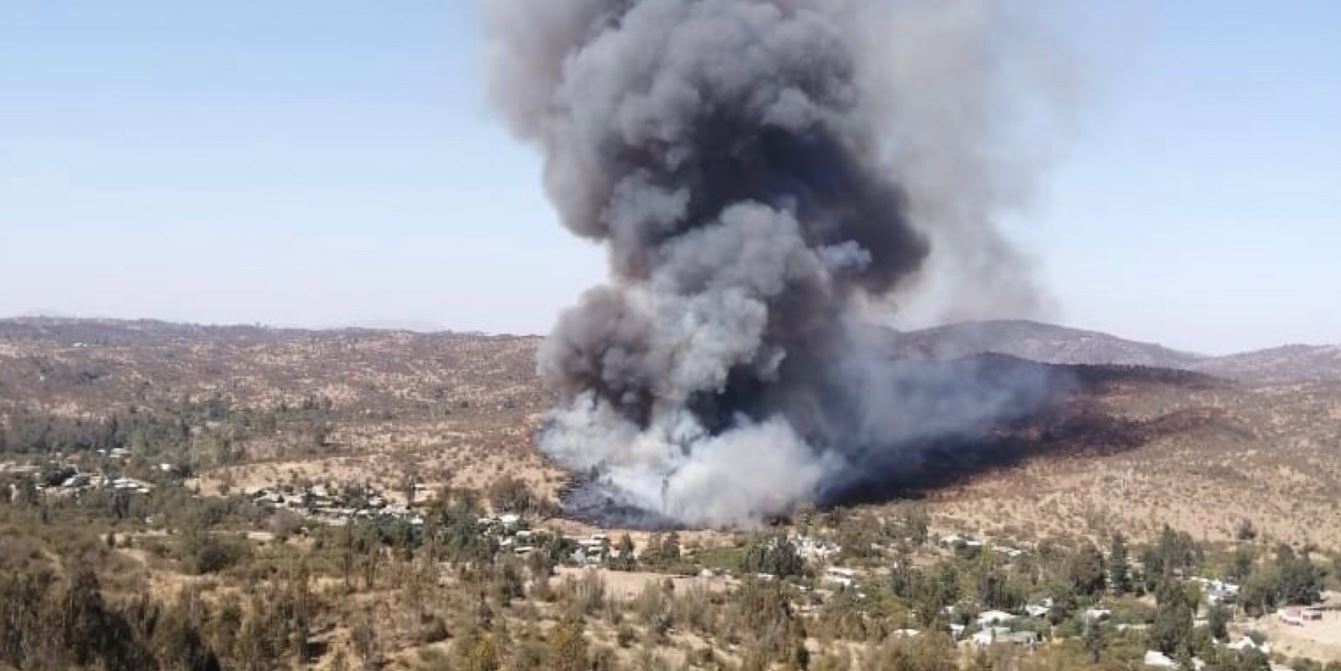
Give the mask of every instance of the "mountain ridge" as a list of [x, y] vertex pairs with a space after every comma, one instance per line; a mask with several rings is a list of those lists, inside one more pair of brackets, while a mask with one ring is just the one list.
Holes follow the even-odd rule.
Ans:
[[1094, 365], [1131, 365], [1192, 371], [1251, 384], [1284, 384], [1306, 382], [1341, 382], [1341, 346], [1295, 344], [1218, 356], [1176, 350], [1158, 344], [1129, 340], [1106, 333], [1025, 320], [996, 320], [962, 323], [899, 333], [896, 337], [896, 351], [903, 355], [933, 358], [954, 358], [989, 352], [1006, 354], [1044, 363]]
[[[918, 358], [951, 359], [986, 353], [1004, 354], [1042, 363], [1090, 365], [1126, 365], [1192, 371], [1251, 384], [1283, 384], [1307, 382], [1341, 382], [1341, 344], [1289, 344], [1271, 348], [1214, 356], [1174, 349], [1155, 343], [1132, 340], [1103, 332], [1022, 319], [964, 322], [916, 330], [887, 332], [893, 355]], [[273, 342], [345, 334], [410, 334], [429, 337], [447, 337], [539, 339], [543, 336], [524, 334], [492, 334], [446, 330], [429, 332], [389, 328], [346, 327], [325, 329], [248, 325], [205, 325], [148, 319], [132, 320], [55, 317], [0, 318], [0, 341], [51, 340], [73, 346], [104, 344], [127, 345], [153, 345], [221, 339], [234, 342]]]

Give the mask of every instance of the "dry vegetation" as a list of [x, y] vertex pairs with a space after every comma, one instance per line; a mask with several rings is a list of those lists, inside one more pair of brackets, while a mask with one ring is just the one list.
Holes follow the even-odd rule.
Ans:
[[428, 484], [483, 487], [505, 472], [525, 479], [539, 491], [552, 494], [561, 482], [561, 474], [543, 463], [530, 448], [530, 436], [547, 404], [534, 376], [534, 354], [539, 338], [525, 337], [361, 331], [312, 332], [235, 327], [220, 328], [186, 327], [157, 323], [25, 320], [0, 324], [0, 415], [17, 408], [38, 409], [69, 417], [95, 417], [132, 407], [169, 402], [220, 402], [230, 409], [270, 410], [314, 406], [321, 410], [326, 435], [320, 450], [294, 451], [287, 440], [252, 433], [233, 446], [246, 455], [243, 463], [204, 472], [200, 484], [203, 491], [217, 492], [223, 483], [238, 487], [285, 481], [296, 476], [338, 481], [371, 481], [395, 493], [408, 473]]
[[[529, 442], [548, 401], [534, 374], [535, 337], [360, 331], [311, 332], [234, 327], [212, 328], [141, 322], [26, 320], [0, 323], [0, 409], [37, 406], [69, 416], [99, 415], [115, 408], [169, 399], [225, 399], [231, 407], [270, 408], [316, 401], [330, 406], [328, 444], [319, 450], [285, 450], [283, 441], [250, 435], [242, 464], [200, 469], [199, 487], [209, 493], [304, 478], [320, 481], [372, 481], [394, 495], [408, 474], [427, 484], [482, 488], [507, 473], [523, 479], [544, 496], [553, 497], [565, 476], [536, 455]], [[978, 473], [967, 481], [928, 493], [937, 513], [971, 528], [1011, 528], [1038, 534], [1124, 532], [1146, 538], [1166, 522], [1199, 538], [1224, 539], [1245, 518], [1271, 538], [1341, 549], [1341, 384], [1317, 382], [1268, 385], [1210, 384], [1157, 375], [1097, 386], [1085, 399], [1087, 411], [1104, 416], [1104, 430], [1054, 435], [1045, 450], [1012, 467]], [[1122, 422], [1143, 422], [1157, 428], [1133, 436]]]
[[1021, 530], [1032, 535], [1083, 533], [1101, 536], [1115, 529], [1146, 539], [1168, 524], [1206, 540], [1228, 540], [1242, 520], [1247, 520], [1266, 537], [1285, 542], [1341, 549], [1341, 386], [1333, 384], [1296, 384], [1273, 387], [1220, 386], [1194, 389], [1156, 385], [1115, 389], [1098, 400], [1109, 415], [1134, 419], [1192, 418], [1171, 430], [1154, 434], [1144, 443], [1127, 450], [1104, 450], [1102, 445], [1087, 445], [1072, 455], [1037, 458], [1017, 467], [983, 475], [965, 484], [932, 493], [935, 512], [972, 528]]
[[[936, 633], [943, 587], [980, 608], [1018, 606], [1075, 580], [1079, 563], [1119, 533], [1162, 553], [1175, 529], [1204, 546], [1186, 568], [1224, 573], [1240, 554], [1252, 575], [1279, 575], [1271, 548], [1282, 542], [1300, 549], [1336, 589], [1341, 539], [1341, 385], [1317, 381], [1256, 386], [1148, 369], [1078, 369], [1086, 383], [1051, 410], [1002, 429], [995, 439], [1010, 456], [889, 501], [796, 514], [787, 531], [827, 537], [845, 550], [836, 560], [857, 570], [854, 590], [833, 590], [821, 574], [827, 558], [784, 584], [753, 579], [774, 564], [751, 564], [762, 539], [741, 532], [695, 531], [680, 533], [675, 558], [571, 567], [571, 545], [522, 559], [468, 542], [494, 484], [515, 477], [544, 502], [556, 498], [567, 477], [536, 454], [529, 441], [549, 401], [533, 373], [537, 338], [365, 331], [316, 332], [87, 321], [26, 320], [0, 323], [0, 425], [27, 441], [42, 420], [44, 452], [18, 453], [20, 459], [44, 458], [103, 430], [133, 448], [123, 467], [151, 470], [170, 460], [192, 475], [129, 503], [108, 495], [0, 500], [0, 587], [23, 592], [7, 575], [44, 575], [50, 589], [32, 599], [56, 619], [29, 622], [35, 631], [64, 617], [91, 565], [106, 604], [80, 613], [125, 619], [165, 668], [217, 668], [191, 658], [204, 640], [225, 668], [410, 669], [769, 669], [1130, 668], [1149, 642], [1133, 630], [1109, 630], [1105, 664], [1094, 664], [1076, 620], [1087, 604], [1116, 604], [1121, 616], [1143, 626], [1156, 620], [1149, 591], [1175, 574], [1173, 568], [1131, 591], [1079, 591], [1056, 621], [1032, 623], [1054, 639], [1036, 651], [973, 648]], [[230, 493], [297, 482], [337, 484], [369, 483], [401, 502], [408, 481], [435, 495], [420, 511], [431, 530], [413, 534], [402, 524], [335, 527], [304, 523]], [[1326, 626], [1297, 630], [1243, 614], [1233, 631], [1263, 631], [1288, 655], [1341, 662], [1341, 648]], [[955, 531], [1029, 549], [1019, 560], [952, 550], [935, 539]], [[59, 648], [72, 640], [67, 630], [24, 652], [36, 668], [86, 667]], [[551, 516], [540, 504], [525, 511], [539, 529], [570, 541], [607, 530]], [[660, 536], [633, 530], [629, 538], [640, 553], [663, 544]], [[901, 640], [899, 630], [923, 627], [928, 635]], [[160, 628], [146, 626], [147, 598]]]

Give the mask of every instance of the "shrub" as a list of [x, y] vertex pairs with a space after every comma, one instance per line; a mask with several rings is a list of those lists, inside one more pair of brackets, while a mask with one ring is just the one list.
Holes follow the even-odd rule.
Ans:
[[804, 562], [797, 552], [796, 548], [784, 535], [756, 536], [747, 544], [742, 563], [742, 570], [747, 573], [759, 573], [770, 574], [780, 579], [792, 576], [801, 576], [804, 572]]
[[220, 538], [213, 535], [202, 534], [199, 538], [183, 538], [182, 557], [190, 571], [196, 574], [206, 574], [219, 572], [237, 565], [250, 556], [250, 547], [245, 540]]
[[488, 498], [491, 506], [495, 512], [506, 512], [521, 513], [530, 511], [535, 506], [535, 499], [528, 485], [523, 480], [507, 475], [493, 483], [488, 490]]

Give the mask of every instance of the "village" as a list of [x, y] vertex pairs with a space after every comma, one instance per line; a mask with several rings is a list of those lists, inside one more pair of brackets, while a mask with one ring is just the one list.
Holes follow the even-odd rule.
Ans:
[[[654, 584], [667, 577], [729, 591], [749, 581], [786, 583], [796, 612], [802, 615], [817, 615], [828, 603], [854, 598], [858, 603], [868, 599], [868, 592], [891, 579], [902, 562], [925, 565], [943, 561], [989, 555], [1002, 566], [1028, 560], [1039, 551], [1029, 543], [985, 540], [957, 530], [930, 535], [925, 545], [904, 541], [904, 554], [894, 551], [892, 544], [873, 543], [855, 560], [829, 529], [796, 529], [768, 540], [771, 551], [796, 556], [798, 567], [784, 575], [742, 566], [704, 566], [695, 555], [705, 550], [697, 545], [686, 548], [681, 556], [677, 539], [676, 561], [669, 563], [643, 554], [650, 542], [645, 537], [639, 548], [621, 534], [618, 539], [603, 529], [569, 537], [551, 523], [554, 521], [518, 512], [495, 511], [478, 517], [473, 532], [496, 548], [497, 556], [524, 560], [543, 549], [561, 548], [558, 565], [571, 578], [591, 573], [605, 579]], [[1112, 605], [1116, 598], [1100, 595], [1093, 603], [1059, 621], [1056, 594], [1038, 594], [1010, 608], [987, 608], [969, 595], [941, 607], [940, 617], [931, 619], [965, 649], [1013, 646], [1027, 651], [1068, 638], [1087, 637], [1092, 627], [1124, 632], [1150, 629], [1149, 616], [1135, 617]], [[246, 488], [236, 494], [259, 510], [301, 517], [305, 528], [399, 524], [423, 534], [427, 506], [437, 495], [422, 483], [394, 495], [370, 484], [335, 485], [330, 483], [288, 482]], [[1316, 604], [1283, 604], [1270, 615], [1250, 618], [1240, 604], [1242, 585], [1220, 577], [1176, 574], [1181, 583], [1200, 596], [1193, 615], [1193, 627], [1207, 627], [1214, 611], [1228, 613], [1227, 636], [1214, 644], [1228, 650], [1259, 653], [1270, 659], [1274, 643], [1265, 633], [1267, 623], [1279, 625], [1274, 631], [1306, 636], [1320, 629], [1341, 624], [1341, 600], [1332, 591]], [[127, 455], [113, 451], [98, 455], [101, 467], [86, 467], [87, 460], [54, 459], [44, 463], [0, 463], [0, 475], [9, 481], [9, 500], [23, 496], [21, 482], [31, 482], [31, 493], [41, 497], [69, 498], [104, 490], [122, 496], [153, 497], [159, 487], [183, 487], [182, 473], [166, 462], [148, 468], [144, 479], [124, 476]], [[1154, 669], [1181, 669], [1182, 661], [1153, 648], [1144, 652], [1143, 666]], [[890, 630], [890, 637], [917, 638], [926, 628], [909, 623]], [[1147, 567], [1130, 559], [1124, 570], [1136, 576]], [[1140, 599], [1153, 608], [1156, 600], [1148, 594]], [[1189, 663], [1199, 670], [1205, 662], [1191, 657]], [[1272, 671], [1284, 671], [1290, 667], [1271, 662]], [[1106, 567], [1110, 583], [1115, 578], [1112, 566]], [[906, 553], [906, 546], [916, 545], [913, 556]], [[630, 599], [638, 592], [628, 588], [624, 593]], [[663, 541], [650, 541], [659, 550]]]
[[[120, 469], [95, 467], [90, 469], [82, 465], [86, 460], [73, 460], [57, 455], [44, 463], [14, 462], [0, 462], [0, 476], [9, 476], [8, 498], [13, 500], [21, 496], [20, 485], [26, 483], [31, 486], [31, 491], [39, 495], [65, 496], [78, 494], [90, 490], [105, 490], [130, 494], [149, 494], [156, 485], [145, 480], [125, 476]], [[102, 450], [99, 454], [106, 463], [124, 463], [129, 457], [129, 451], [119, 448], [111, 450]], [[171, 464], [158, 464], [158, 473], [170, 474], [174, 468]]]

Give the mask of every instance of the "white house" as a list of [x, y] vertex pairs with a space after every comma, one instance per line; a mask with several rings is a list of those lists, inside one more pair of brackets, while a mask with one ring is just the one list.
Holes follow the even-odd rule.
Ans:
[[1241, 652], [1249, 650], [1256, 650], [1269, 656], [1271, 648], [1267, 643], [1258, 644], [1249, 637], [1245, 636], [1225, 646], [1229, 649]]
[[1006, 612], [998, 610], [990, 610], [980, 613], [977, 619], [977, 623], [981, 626], [987, 626], [1005, 624], [1015, 620], [1016, 616]]
[[[1154, 668], [1173, 669], [1178, 669], [1179, 665], [1176, 661], [1159, 651], [1150, 650], [1145, 653], [1144, 662], [1145, 666]], [[1206, 666], [1205, 662], [1198, 658], [1193, 658], [1192, 661], [1193, 668], [1199, 671]]]
[[1179, 665], [1176, 661], [1170, 658], [1162, 652], [1153, 650], [1148, 650], [1145, 654], [1143, 664], [1148, 667], [1167, 669], [1177, 669]]
[[808, 561], [817, 562], [825, 561], [839, 552], [841, 548], [835, 544], [825, 540], [802, 535], [797, 535], [793, 541], [799, 555]]
[[1018, 632], [1012, 632], [998, 638], [998, 640], [1032, 648], [1038, 644], [1039, 640], [1037, 632], [1031, 631], [1020, 631]]
[[1004, 640], [1010, 633], [1009, 627], [992, 626], [994, 627], [987, 627], [975, 633], [971, 638], [971, 642], [975, 645], [983, 647], [991, 645], [1000, 639]]
[[826, 570], [825, 579], [826, 582], [846, 588], [852, 587], [855, 583], [855, 573], [852, 569], [837, 567], [830, 567]]
[[1238, 585], [1225, 581], [1200, 577], [1194, 577], [1189, 579], [1203, 586], [1206, 600], [1211, 604], [1233, 603], [1237, 598], [1240, 590]]

